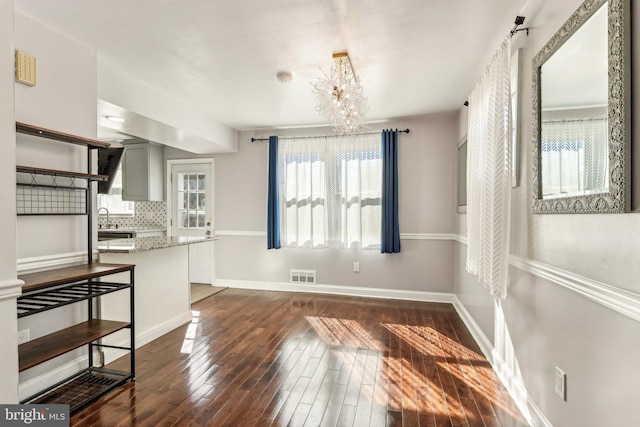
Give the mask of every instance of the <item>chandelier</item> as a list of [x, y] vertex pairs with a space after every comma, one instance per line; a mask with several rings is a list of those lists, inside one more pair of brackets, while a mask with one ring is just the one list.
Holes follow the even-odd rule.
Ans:
[[312, 84], [316, 99], [316, 111], [324, 118], [329, 121], [335, 133], [342, 135], [352, 135], [367, 132], [369, 127], [365, 120], [365, 116], [368, 110], [367, 101], [361, 82], [356, 76], [347, 53], [333, 54], [334, 64], [329, 75], [323, 72], [324, 76]]

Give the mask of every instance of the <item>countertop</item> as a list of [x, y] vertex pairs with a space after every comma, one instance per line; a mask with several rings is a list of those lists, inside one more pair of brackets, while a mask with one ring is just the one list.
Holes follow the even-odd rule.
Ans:
[[99, 253], [134, 253], [177, 246], [219, 240], [218, 236], [155, 236], [151, 237], [140, 237], [134, 238], [99, 241], [97, 248]]

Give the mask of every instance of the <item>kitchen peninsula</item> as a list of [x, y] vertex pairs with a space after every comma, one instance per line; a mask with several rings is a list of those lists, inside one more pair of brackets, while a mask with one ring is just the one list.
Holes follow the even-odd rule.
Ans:
[[[212, 245], [219, 237], [205, 236], [155, 236], [99, 241], [98, 248], [100, 262], [136, 264], [135, 293], [136, 347], [141, 346], [159, 337], [181, 325], [191, 321], [189, 266], [189, 245]], [[114, 294], [103, 297], [101, 305], [102, 316], [108, 319], [124, 315], [129, 308], [128, 303], [121, 296]], [[113, 338], [109, 337], [107, 344], [118, 345], [124, 340], [124, 336], [115, 334]], [[107, 362], [117, 357], [119, 353], [107, 354]]]

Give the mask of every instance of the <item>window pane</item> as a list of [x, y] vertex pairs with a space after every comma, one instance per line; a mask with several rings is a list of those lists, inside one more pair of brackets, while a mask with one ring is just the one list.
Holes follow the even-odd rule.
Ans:
[[189, 209], [197, 209], [197, 193], [189, 193]]
[[198, 177], [198, 190], [205, 190], [205, 174], [199, 174]]
[[205, 224], [205, 217], [204, 213], [198, 213], [197, 218], [198, 216], [198, 228], [204, 228]]
[[188, 213], [186, 212], [179, 212], [179, 220], [180, 228], [188, 228]]
[[189, 177], [189, 191], [193, 191], [197, 190], [197, 175], [193, 174], [190, 174]]
[[189, 215], [189, 228], [196, 228], [197, 226], [197, 216], [195, 212], [191, 212], [190, 210]]
[[178, 190], [180, 190], [184, 191], [188, 190], [188, 175], [183, 173], [179, 173], [178, 176]]
[[198, 193], [198, 209], [203, 210], [204, 210], [206, 206], [205, 199], [205, 193]]

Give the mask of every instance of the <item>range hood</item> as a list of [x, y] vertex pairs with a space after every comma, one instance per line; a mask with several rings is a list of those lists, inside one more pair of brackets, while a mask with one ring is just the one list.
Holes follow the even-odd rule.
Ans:
[[113, 148], [102, 148], [98, 149], [98, 175], [105, 175], [110, 178], [106, 181], [98, 182], [98, 194], [108, 194], [113, 184], [119, 165], [122, 160], [125, 149], [124, 147], [115, 147]]

